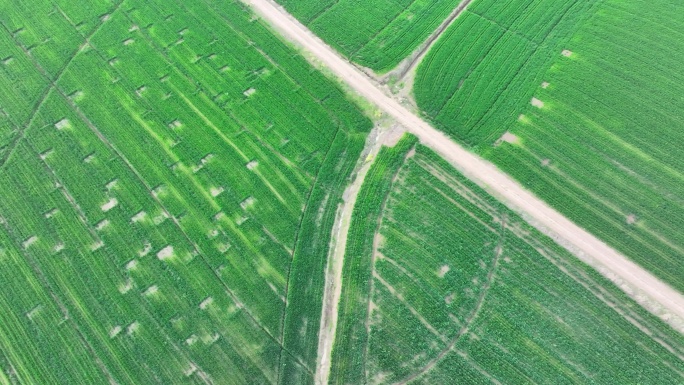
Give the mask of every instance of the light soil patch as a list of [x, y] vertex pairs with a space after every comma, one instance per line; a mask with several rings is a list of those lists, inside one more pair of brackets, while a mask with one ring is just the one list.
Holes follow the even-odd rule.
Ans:
[[545, 103], [538, 99], [533, 97], [531, 100], [531, 105], [538, 108], [543, 108]]
[[132, 217], [131, 218], [131, 222], [134, 223], [140, 222], [144, 220], [144, 219], [147, 215], [145, 211], [140, 211]]
[[132, 335], [138, 330], [140, 326], [139, 322], [135, 321], [134, 322], [130, 324], [127, 328], [127, 335], [131, 336]]
[[442, 278], [450, 271], [450, 267], [447, 265], [442, 265], [438, 273], [438, 275], [441, 279]]
[[25, 240], [22, 244], [23, 249], [27, 249], [28, 248], [32, 245], [38, 241], [38, 237], [34, 235]]
[[389, 147], [392, 147], [397, 144], [406, 131], [406, 129], [401, 126], [397, 124], [393, 124], [387, 131], [383, 132], [380, 136], [382, 144]]
[[104, 242], [100, 241], [98, 241], [94, 243], [90, 246], [90, 251], [94, 252], [101, 249], [104, 245]]
[[157, 293], [159, 289], [157, 285], [153, 285], [149, 287], [143, 292], [144, 297], [145, 296], [149, 296], [153, 295]]
[[167, 246], [160, 250], [157, 254], [157, 258], [161, 260], [165, 260], [170, 258], [173, 257], [174, 253], [174, 248], [171, 246]]
[[111, 338], [115, 338], [122, 330], [121, 326], [118, 326], [118, 325], [114, 327], [110, 330], [109, 337]]
[[138, 265], [138, 261], [134, 259], [132, 260], [131, 260], [126, 264], [125, 269], [130, 271], [136, 269], [137, 265]]
[[515, 135], [507, 131], [496, 141], [495, 140], [494, 146], [497, 146], [504, 142], [511, 144], [516, 144], [516, 145], [520, 143], [520, 139]]
[[90, 163], [94, 161], [96, 157], [94, 153], [92, 153], [85, 157], [83, 160], [84, 163]]
[[249, 97], [255, 93], [256, 91], [257, 90], [253, 88], [249, 88], [249, 89], [243, 92], [243, 94], [245, 97]]
[[71, 124], [69, 120], [65, 118], [55, 123], [55, 125], [54, 125], [57, 130], [63, 130], [69, 128], [71, 128]]
[[118, 185], [118, 179], [113, 179], [105, 185], [105, 187], [106, 189], [111, 191], [112, 190]]
[[95, 227], [96, 230], [100, 231], [102, 230], [110, 224], [110, 221], [107, 219], [103, 219], [105, 220], [100, 221]]
[[106, 212], [110, 210], [118, 205], [118, 200], [115, 198], [111, 198], [109, 201], [101, 206], [101, 210], [104, 212]]
[[53, 253], [58, 253], [63, 250], [65, 249], [65, 244], [60, 242], [61, 243], [57, 243], [53, 248]]
[[256, 201], [257, 200], [253, 197], [249, 197], [240, 203], [241, 208], [244, 210], [252, 206], [253, 206]]
[[177, 129], [181, 127], [182, 127], [182, 123], [178, 120], [175, 120], [170, 123], [169, 123], [168, 127], [172, 129]]
[[213, 298], [212, 297], [208, 297], [199, 304], [199, 308], [202, 310], [206, 310], [213, 302]]

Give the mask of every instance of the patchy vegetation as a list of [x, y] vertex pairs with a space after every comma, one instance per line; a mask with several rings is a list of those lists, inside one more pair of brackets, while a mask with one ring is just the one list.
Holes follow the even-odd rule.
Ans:
[[0, 6], [0, 42], [3, 48], [0, 142], [0, 273], [3, 288], [0, 297], [0, 382], [21, 383], [248, 383], [293, 383], [291, 378], [313, 379], [323, 284], [323, 270], [336, 209], [371, 125], [340, 91], [237, 2], [128, 1], [98, 5], [35, 1], [23, 8], [10, 3]]

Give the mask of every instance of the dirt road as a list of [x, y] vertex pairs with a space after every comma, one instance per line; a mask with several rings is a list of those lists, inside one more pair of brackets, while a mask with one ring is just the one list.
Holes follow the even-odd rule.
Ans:
[[342, 288], [342, 272], [347, 240], [347, 236], [351, 222], [352, 213], [362, 184], [370, 168], [375, 157], [383, 145], [392, 146], [397, 142], [403, 132], [402, 127], [392, 127], [387, 129], [376, 128], [372, 131], [366, 144], [366, 148], [362, 155], [365, 159], [362, 166], [356, 174], [353, 181], [347, 188], [343, 197], [343, 202], [338, 209], [331, 248], [327, 263], [322, 313], [319, 332], [319, 339], [315, 384], [327, 384], [331, 363], [332, 348], [334, 344], [337, 322], [338, 307]]
[[641, 298], [640, 302], [648, 309], [667, 321], [680, 331], [684, 330], [682, 323], [684, 316], [684, 296], [642, 268], [563, 216], [544, 202], [526, 190], [508, 175], [497, 169], [494, 165], [470, 152], [405, 108], [398, 102], [386, 94], [367, 77], [292, 17], [281, 7], [267, 0], [242, 0], [258, 14], [293, 43], [313, 55], [317, 63], [323, 65], [356, 92], [374, 104], [419, 138], [421, 142], [441, 155], [465, 175], [515, 211], [521, 213], [526, 220], [614, 282], [634, 298]]

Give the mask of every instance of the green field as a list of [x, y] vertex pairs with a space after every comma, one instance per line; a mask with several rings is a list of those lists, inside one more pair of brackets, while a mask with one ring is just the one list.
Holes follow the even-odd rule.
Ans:
[[310, 383], [315, 365], [323, 287], [323, 273], [336, 208], [372, 124], [347, 100], [341, 91], [235, 1], [124, 1], [86, 5], [63, 1], [0, 5], [0, 235], [0, 383], [34, 384]]
[[498, 139], [530, 100], [535, 89], [542, 83], [544, 73], [561, 54], [565, 43], [597, 6], [595, 2], [580, 0], [513, 0], [506, 2], [491, 0], [480, 0], [473, 3], [444, 33], [418, 67], [414, 90], [416, 100], [421, 110], [439, 128], [465, 143], [472, 146], [491, 143]]
[[[303, 56], [237, 0], [101, 0], [84, 4], [65, 0], [0, 2], [0, 384], [309, 384], [316, 376], [324, 289], [336, 285], [324, 280], [333, 236], [339, 207], [358, 166], [373, 161], [356, 199], [346, 243], [337, 327], [329, 383], [520, 384], [684, 384], [684, 337], [651, 314], [598, 273], [532, 227], [410, 135], [371, 158], [365, 148], [384, 136], [372, 129], [373, 122], [345, 96], [345, 90], [309, 64]], [[568, 217], [677, 288], [684, 291], [684, 165], [681, 161], [684, 138], [684, 39], [684, 6], [668, 0], [644, 4], [615, 0], [475, 0], [437, 42], [417, 71], [414, 95], [425, 118], [500, 167]], [[412, 53], [456, 7], [459, 1], [280, 0], [291, 13], [349, 59], [383, 74]]]
[[615, 384], [671, 384], [684, 382], [684, 339], [623, 294], [619, 289], [527, 224], [459, 173], [430, 150], [419, 145], [414, 153], [406, 144], [382, 151], [368, 175], [355, 208], [350, 235], [356, 235], [345, 261], [345, 283], [341, 305], [337, 339], [331, 383], [382, 383], [553, 384], [580, 383]]
[[461, 0], [443, 0], [437, 1], [415, 0], [377, 0], [369, 1], [347, 0], [278, 0], [289, 12], [325, 41], [342, 54], [359, 64], [380, 73], [386, 72], [392, 69], [417, 48], [429, 37], [459, 4]]
[[[570, 2], [547, 2], [550, 6], [541, 8], [546, 16], [531, 18], [526, 10], [543, 2], [520, 1], [520, 6], [500, 10], [493, 1], [479, 1], [444, 36], [419, 69], [415, 94], [421, 110], [439, 127], [484, 155], [575, 222], [593, 233], [679, 290], [684, 290], [684, 200], [684, 165], [681, 161], [684, 117], [683, 85], [684, 71], [678, 63], [684, 58], [684, 40], [673, 31], [684, 24], [681, 6], [668, 1], [656, 1], [644, 10], [639, 3], [608, 0], [598, 3], [575, 2], [562, 19], [557, 18], [563, 13], [550, 7], [570, 6]], [[516, 136], [497, 144], [497, 140], [507, 131]], [[516, 20], [504, 31], [500, 20]], [[465, 54], [449, 56], [454, 50]]]

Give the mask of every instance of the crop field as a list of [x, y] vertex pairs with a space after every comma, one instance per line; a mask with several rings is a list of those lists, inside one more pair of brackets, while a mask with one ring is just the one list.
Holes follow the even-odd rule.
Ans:
[[410, 0], [393, 1], [385, 0], [360, 1], [355, 0], [278, 0], [289, 12], [335, 49], [360, 65], [368, 67], [379, 73], [388, 72], [420, 46], [459, 4], [460, 0], [442, 0], [438, 1]]
[[323, 273], [336, 208], [372, 125], [339, 89], [236, 2], [184, 1], [108, 1], [85, 5], [72, 2], [35, 0], [21, 7], [6, 2], [0, 5], [0, 280], [0, 383], [53, 384], [310, 383], [315, 365], [323, 287]]
[[545, 72], [561, 53], [564, 44], [596, 6], [596, 2], [581, 0], [513, 0], [505, 2], [490, 0], [480, 0], [473, 3], [443, 34], [420, 65], [416, 76], [414, 92], [417, 103], [424, 114], [439, 128], [465, 143], [472, 146], [492, 143], [505, 132], [505, 127], [517, 118], [522, 107], [529, 102], [536, 87], [541, 84]]
[[331, 383], [454, 383], [557, 384], [576, 383], [624, 384], [629, 383], [652, 384], [681, 383], [684, 379], [684, 338], [626, 297], [619, 289], [527, 224], [470, 181], [430, 150], [419, 145], [412, 151], [405, 145], [381, 152], [368, 177], [378, 172], [388, 177], [367, 179], [362, 188], [371, 199], [357, 201], [350, 231], [359, 235], [345, 262], [346, 276], [363, 277], [364, 287], [355, 289], [356, 281], [345, 282], [340, 310], [340, 323], [356, 333], [341, 332], [348, 339], [336, 343], [334, 353], [341, 364], [331, 374]]
[[[520, 8], [497, 9], [494, 2], [483, 1], [472, 7], [436, 46], [420, 69], [415, 94], [422, 109], [439, 127], [473, 147], [565, 215], [679, 290], [684, 290], [684, 200], [684, 165], [681, 161], [684, 118], [683, 85], [684, 71], [678, 63], [684, 58], [684, 45], [680, 35], [669, 32], [684, 24], [681, 8], [668, 1], [656, 1], [644, 10], [638, 2], [605, 1], [589, 4], [551, 1], [552, 7], [571, 7], [562, 20], [554, 21], [563, 12], [547, 7], [542, 8], [549, 16], [532, 18], [526, 10], [538, 2], [518, 1]], [[504, 32], [500, 20], [517, 20]], [[465, 54], [447, 57], [454, 50]], [[518, 53], [534, 50], [527, 56]]]

